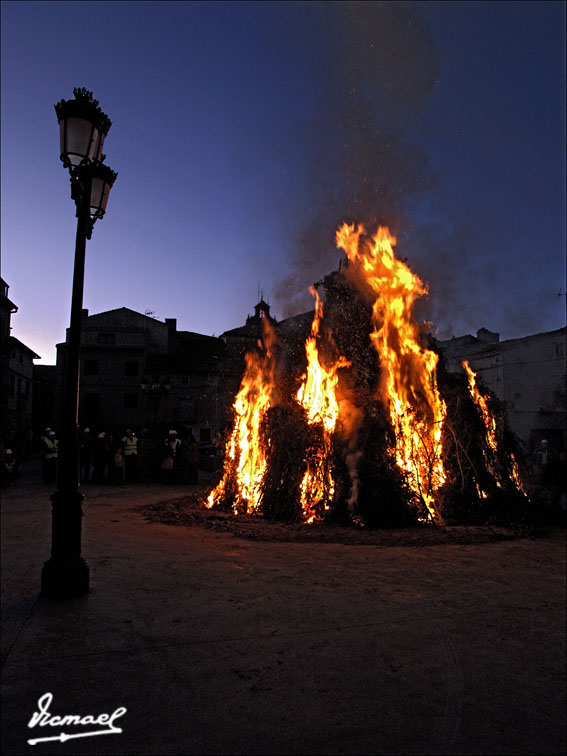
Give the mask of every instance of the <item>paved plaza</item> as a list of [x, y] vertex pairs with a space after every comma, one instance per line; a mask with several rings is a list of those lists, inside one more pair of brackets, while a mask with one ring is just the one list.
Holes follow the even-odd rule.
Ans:
[[[563, 535], [492, 543], [413, 547], [250, 541], [202, 527], [180, 527], [146, 522], [141, 508], [188, 491], [166, 486], [86, 487], [82, 551], [90, 566], [91, 593], [76, 600], [45, 600], [38, 596], [41, 569], [50, 548], [50, 490], [30, 474], [2, 495], [2, 660], [2, 754], [16, 754], [486, 754], [563, 754], [565, 745], [565, 548]], [[49, 716], [119, 714], [113, 725], [122, 732], [28, 745], [28, 740], [99, 731], [102, 725], [57, 727], [57, 721], [28, 727], [41, 697], [50, 692]]]

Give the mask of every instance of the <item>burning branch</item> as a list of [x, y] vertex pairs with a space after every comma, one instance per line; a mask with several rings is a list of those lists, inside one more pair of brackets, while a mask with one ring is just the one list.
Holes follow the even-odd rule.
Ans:
[[262, 484], [266, 469], [266, 459], [265, 450], [260, 438], [261, 424], [272, 403], [275, 389], [274, 370], [274, 348], [276, 339], [274, 331], [268, 320], [264, 319], [263, 342], [258, 343], [260, 351], [246, 354], [246, 366], [240, 389], [233, 404], [234, 424], [226, 453], [222, 479], [206, 500], [206, 507], [221, 506], [229, 501], [234, 514], [242, 513], [249, 514], [259, 511], [261, 499]]
[[321, 443], [318, 448], [312, 448], [307, 458], [307, 467], [300, 487], [300, 501], [305, 520], [309, 523], [321, 518], [324, 512], [329, 510], [334, 494], [335, 486], [331, 462], [331, 436], [336, 426], [339, 414], [339, 408], [335, 391], [338, 382], [337, 369], [351, 365], [345, 358], [341, 357], [327, 371], [320, 363], [317, 342], [320, 322], [323, 314], [323, 305], [316, 290], [311, 286], [311, 292], [316, 300], [316, 308], [311, 330], [311, 334], [306, 343], [307, 369], [302, 378], [302, 383], [296, 397], [298, 402], [305, 410], [307, 421], [310, 425], [321, 424], [323, 429]]
[[370, 290], [374, 298], [372, 318], [374, 328], [371, 337], [379, 356], [382, 373], [378, 395], [387, 407], [395, 434], [395, 453], [397, 464], [407, 474], [410, 485], [423, 502], [425, 518], [437, 521], [441, 519], [434, 501], [435, 491], [446, 481], [441, 456], [441, 434], [446, 411], [445, 405], [437, 389], [436, 376], [437, 354], [421, 346], [419, 329], [413, 318], [413, 306], [416, 298], [427, 293], [427, 288], [394, 253], [395, 239], [386, 228], [379, 227], [374, 237], [365, 237], [364, 227], [344, 224], [336, 233], [337, 246], [344, 250], [352, 267], [352, 280]]

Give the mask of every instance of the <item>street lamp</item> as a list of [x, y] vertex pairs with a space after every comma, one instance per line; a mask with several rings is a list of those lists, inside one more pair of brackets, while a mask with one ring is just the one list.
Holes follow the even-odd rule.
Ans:
[[75, 100], [62, 100], [54, 106], [60, 127], [61, 161], [69, 171], [71, 184], [71, 196], [76, 205], [77, 228], [70, 323], [65, 355], [63, 401], [60, 423], [60, 439], [57, 490], [52, 496], [52, 538], [51, 557], [44, 565], [41, 577], [41, 594], [48, 597], [84, 595], [89, 589], [89, 567], [81, 555], [81, 528], [83, 495], [80, 490], [78, 420], [81, 327], [86, 240], [91, 238], [94, 222], [104, 216], [110, 190], [117, 176], [103, 161], [102, 146], [112, 123], [98, 106], [91, 93], [83, 88], [74, 88]]

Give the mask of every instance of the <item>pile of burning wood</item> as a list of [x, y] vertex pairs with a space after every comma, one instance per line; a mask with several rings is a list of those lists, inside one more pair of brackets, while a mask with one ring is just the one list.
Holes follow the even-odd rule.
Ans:
[[336, 233], [337, 247], [346, 253], [346, 264], [323, 280], [325, 306], [314, 288], [315, 313], [300, 361], [289, 355], [266, 318], [263, 338], [257, 350], [247, 355], [245, 372], [233, 406], [234, 422], [225, 450], [225, 462], [221, 480], [208, 497], [205, 506], [231, 510], [236, 514], [263, 514], [266, 518], [310, 523], [324, 519], [373, 526], [394, 526], [422, 522], [483, 522], [512, 517], [527, 505], [517, 444], [506, 424], [505, 414], [497, 399], [477, 385], [475, 373], [463, 362], [463, 374], [448, 374], [431, 340], [418, 325], [414, 316], [414, 302], [428, 291], [424, 284], [394, 252], [396, 240], [383, 226], [368, 236], [363, 227], [344, 224]]

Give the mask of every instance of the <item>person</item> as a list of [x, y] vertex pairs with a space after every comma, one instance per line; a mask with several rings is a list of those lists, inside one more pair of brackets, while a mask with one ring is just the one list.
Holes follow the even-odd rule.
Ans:
[[109, 445], [109, 471], [108, 476], [111, 483], [119, 485], [124, 483], [124, 471], [125, 465], [124, 448], [121, 440], [114, 440], [111, 435]]
[[93, 445], [93, 453], [92, 457], [93, 463], [93, 474], [92, 478], [93, 482], [100, 484], [105, 482], [106, 476], [107, 452], [107, 441], [105, 432], [103, 431], [98, 433]]
[[40, 438], [40, 451], [42, 463], [42, 478], [43, 482], [46, 482], [47, 472], [45, 458], [45, 453], [47, 449], [48, 445], [48, 436], [51, 429], [50, 427], [46, 427], [43, 432], [42, 436]]
[[127, 429], [124, 437], [122, 440], [124, 452], [126, 480], [128, 483], [136, 481], [138, 477], [138, 441], [131, 429]]
[[92, 459], [93, 444], [93, 440], [90, 434], [90, 427], [85, 427], [82, 433], [80, 444], [80, 474], [82, 482], [89, 482]]
[[546, 488], [549, 481], [549, 468], [552, 461], [552, 455], [547, 439], [542, 439], [540, 446], [535, 455], [536, 463], [536, 469], [538, 477], [538, 483]]
[[177, 437], [177, 430], [170, 430], [168, 434], [168, 438], [166, 439], [165, 444], [171, 451], [174, 459], [181, 444], [181, 440]]
[[168, 483], [172, 482], [174, 474], [175, 461], [181, 442], [177, 437], [177, 432], [174, 430], [169, 430], [168, 437], [165, 441], [165, 448], [161, 466], [162, 481]]
[[16, 480], [18, 473], [19, 465], [11, 448], [7, 448], [4, 452], [1, 470], [0, 469], [1, 477], [0, 481], [3, 486], [8, 485]]
[[175, 474], [176, 480], [180, 483], [188, 483], [190, 484], [198, 482], [198, 475], [199, 449], [198, 445], [194, 438], [193, 434], [189, 431], [188, 435], [184, 433], [179, 448], [175, 457]]
[[48, 483], [56, 483], [58, 452], [58, 441], [55, 433], [53, 430], [49, 430], [46, 437], [42, 439], [43, 443], [42, 455], [43, 459], [43, 482]]
[[561, 449], [559, 455], [550, 462], [548, 470], [549, 481], [549, 485], [552, 492], [552, 503], [557, 513], [565, 514], [567, 510], [567, 454], [565, 449]]

